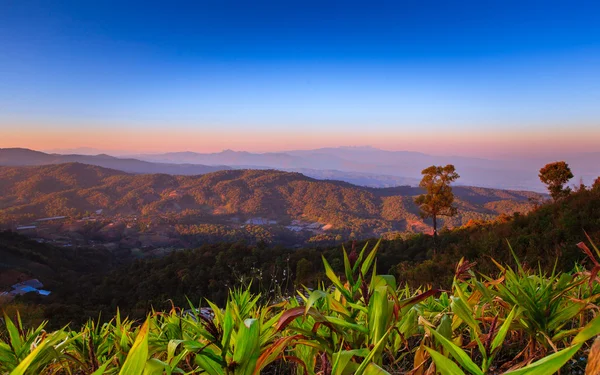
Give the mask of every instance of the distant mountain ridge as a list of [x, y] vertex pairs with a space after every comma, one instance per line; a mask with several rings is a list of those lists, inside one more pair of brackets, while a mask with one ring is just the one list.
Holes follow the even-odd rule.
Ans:
[[[193, 215], [196, 222], [244, 220], [260, 217], [281, 225], [288, 225], [295, 220], [322, 223], [341, 233], [354, 232], [361, 235], [378, 235], [393, 231], [425, 231], [430, 226], [419, 217], [419, 211], [414, 202], [414, 196], [422, 193], [420, 188], [405, 186], [382, 189], [362, 187], [335, 180], [318, 180], [296, 173], [268, 170], [225, 170], [198, 176], [174, 176], [162, 174], [135, 175], [105, 168], [77, 163], [32, 167], [0, 167], [0, 218], [36, 217], [80, 214], [87, 211], [104, 210], [103, 215]], [[516, 211], [525, 212], [534, 207], [529, 199], [540, 200], [544, 197], [536, 193], [458, 186], [454, 189], [459, 215], [445, 222], [451, 226], [461, 225], [472, 219], [492, 219], [502, 213], [511, 214]]]
[[104, 154], [94, 155], [69, 155], [51, 154], [20, 148], [5, 148], [0, 150], [0, 165], [7, 166], [33, 166], [68, 163], [80, 163], [120, 170], [126, 172], [144, 174], [159, 173], [189, 175], [197, 175], [231, 168], [226, 166], [211, 166], [196, 164], [177, 164], [155, 163], [140, 160], [132, 158], [119, 158]]
[[530, 189], [544, 191], [537, 177], [537, 170], [531, 171], [518, 166], [511, 166], [504, 162], [462, 157], [438, 157], [417, 152], [399, 151], [386, 151], [373, 148], [347, 148], [325, 148], [313, 150], [302, 150], [274, 153], [254, 153], [227, 150], [217, 153], [198, 153], [190, 152], [149, 155], [136, 155], [139, 159], [157, 162], [183, 163], [220, 164], [243, 167], [256, 166], [287, 170], [304, 170], [308, 169], [335, 170], [342, 172], [367, 173], [408, 178], [419, 181], [421, 170], [430, 165], [454, 164], [461, 175], [459, 184], [512, 189]]
[[[340, 147], [309, 150], [294, 150], [282, 152], [255, 153], [243, 151], [225, 150], [217, 153], [175, 152], [160, 154], [147, 154], [119, 157], [104, 155], [70, 155], [48, 154], [25, 149], [0, 149], [0, 164], [9, 166], [58, 164], [68, 162], [78, 162], [121, 170], [131, 173], [165, 173], [173, 175], [197, 175], [226, 169], [274, 169], [286, 171], [299, 172], [318, 179], [336, 179], [363, 186], [376, 187], [387, 187], [401, 185], [419, 185], [422, 169], [432, 165], [454, 164], [461, 178], [456, 182], [460, 185], [505, 189], [546, 192], [545, 186], [539, 181], [538, 174], [540, 168], [547, 163], [560, 159], [568, 162], [575, 176], [570, 185], [578, 185], [580, 177], [587, 185], [600, 175], [600, 152], [590, 153], [572, 153], [559, 158], [529, 158], [510, 160], [501, 160], [456, 156], [436, 156], [410, 151], [388, 151], [370, 147]], [[94, 151], [81, 147], [82, 152]]]
[[[538, 170], [547, 163], [555, 160], [539, 158], [495, 160], [482, 158], [458, 156], [437, 156], [411, 151], [388, 151], [370, 147], [338, 147], [309, 150], [295, 150], [280, 152], [256, 153], [227, 150], [215, 153], [177, 152], [161, 154], [144, 154], [135, 156], [146, 161], [177, 163], [223, 164], [235, 167], [249, 166], [287, 170], [333, 170], [341, 172], [362, 173], [392, 177], [400, 177], [420, 181], [422, 170], [431, 165], [454, 164], [461, 177], [458, 182], [461, 185], [545, 192], [545, 188], [539, 180]], [[560, 159], [568, 162], [576, 177], [573, 183], [577, 183], [580, 177], [590, 184], [600, 173], [600, 152], [563, 155]]]
[[[363, 186], [378, 187], [386, 187], [402, 185], [417, 185], [419, 180], [400, 176], [393, 176], [361, 172], [344, 172], [335, 170], [286, 167], [285, 163], [264, 162], [254, 159], [237, 158], [227, 159], [230, 163], [239, 164], [232, 167], [219, 163], [215, 160], [211, 161], [212, 165], [208, 165], [189, 163], [171, 163], [165, 160], [157, 162], [151, 160], [147, 161], [131, 158], [116, 157], [104, 154], [90, 155], [66, 154], [52, 154], [21, 148], [0, 149], [0, 166], [28, 166], [58, 164], [76, 162], [124, 171], [130, 173], [146, 174], [161, 173], [175, 175], [199, 175], [221, 170], [236, 169], [280, 169], [295, 172], [300, 172], [311, 177], [319, 179], [337, 179]], [[258, 165], [244, 164], [243, 161], [256, 161]], [[183, 152], [176, 154], [187, 155], [193, 158], [194, 153]], [[95, 149], [81, 148], [80, 151], [91, 152]], [[233, 151], [225, 151], [231, 155], [238, 155]], [[272, 158], [273, 161], [278, 157], [276, 153]], [[250, 153], [240, 153], [244, 155], [253, 155]], [[288, 164], [294, 166], [293, 162]]]

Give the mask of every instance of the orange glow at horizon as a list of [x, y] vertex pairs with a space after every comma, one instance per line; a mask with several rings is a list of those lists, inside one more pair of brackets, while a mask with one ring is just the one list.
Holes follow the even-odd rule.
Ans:
[[254, 152], [271, 152], [300, 149], [314, 149], [324, 147], [357, 146], [371, 146], [387, 150], [401, 150], [443, 155], [487, 156], [513, 154], [534, 155], [538, 153], [597, 151], [600, 143], [600, 131], [591, 129], [575, 131], [562, 129], [524, 130], [516, 134], [509, 132], [482, 130], [466, 132], [432, 131], [421, 129], [417, 132], [370, 133], [366, 131], [350, 130], [343, 133], [328, 131], [277, 130], [277, 131], [228, 130], [207, 130], [152, 128], [142, 131], [125, 127], [65, 129], [50, 127], [43, 128], [23, 126], [2, 130], [0, 137], [0, 148], [20, 147], [38, 150], [69, 149], [87, 147], [105, 150], [152, 153], [184, 151], [205, 152], [219, 152], [225, 149]]

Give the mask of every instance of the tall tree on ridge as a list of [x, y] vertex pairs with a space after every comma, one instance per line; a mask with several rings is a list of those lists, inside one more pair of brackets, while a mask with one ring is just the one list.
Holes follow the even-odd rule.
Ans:
[[572, 190], [568, 187], [563, 187], [570, 179], [574, 177], [567, 163], [563, 161], [556, 162], [550, 163], [541, 168], [539, 172], [539, 178], [547, 187], [551, 196], [554, 201], [569, 195]]
[[431, 217], [433, 221], [434, 237], [434, 242], [437, 238], [437, 220], [438, 216], [454, 216], [458, 209], [453, 205], [454, 197], [450, 184], [460, 177], [456, 172], [453, 165], [449, 164], [444, 167], [440, 166], [432, 166], [425, 169], [421, 172], [423, 177], [419, 185], [426, 192], [415, 199], [415, 203], [420, 207], [422, 217], [427, 218]]

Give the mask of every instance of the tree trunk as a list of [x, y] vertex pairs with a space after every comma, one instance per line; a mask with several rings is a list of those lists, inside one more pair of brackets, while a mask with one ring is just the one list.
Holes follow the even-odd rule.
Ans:
[[433, 223], [433, 233], [434, 251], [434, 255], [437, 254], [437, 215], [433, 214], [435, 215], [432, 215]]

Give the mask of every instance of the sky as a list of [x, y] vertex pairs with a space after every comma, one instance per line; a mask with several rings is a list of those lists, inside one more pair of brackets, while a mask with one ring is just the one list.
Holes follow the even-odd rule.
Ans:
[[194, 151], [213, 152], [228, 149], [262, 152], [324, 147], [369, 145], [385, 149], [474, 156], [534, 155], [598, 150], [600, 143], [600, 4], [596, 1], [362, 1], [175, 1], [56, 1], [0, 0], [0, 147], [26, 147], [41, 150], [87, 147], [136, 152]]

